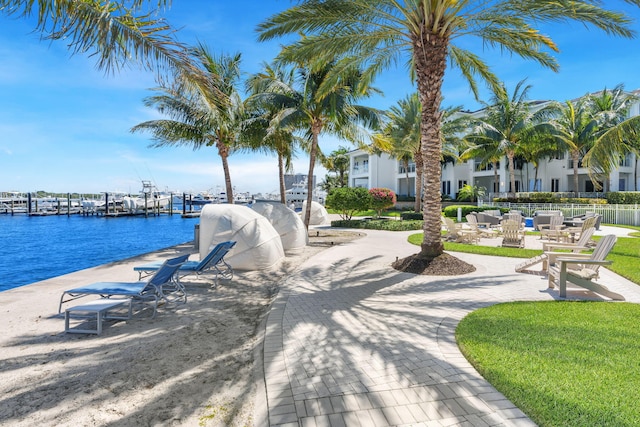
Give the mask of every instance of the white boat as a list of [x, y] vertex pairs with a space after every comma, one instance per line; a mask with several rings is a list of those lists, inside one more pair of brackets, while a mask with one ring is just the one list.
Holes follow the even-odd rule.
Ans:
[[[306, 179], [297, 183], [294, 183], [291, 189], [285, 191], [285, 199], [288, 206], [294, 206], [296, 210], [302, 210], [302, 204], [307, 201], [308, 189], [308, 184]], [[324, 205], [326, 197], [326, 192], [319, 187], [316, 187], [313, 192], [312, 201], [314, 201]]]
[[171, 199], [171, 195], [162, 193], [149, 181], [142, 181], [143, 185], [142, 192], [137, 196], [124, 196], [122, 199], [122, 208], [124, 212], [132, 214], [139, 214], [154, 210], [165, 209], [170, 206]]

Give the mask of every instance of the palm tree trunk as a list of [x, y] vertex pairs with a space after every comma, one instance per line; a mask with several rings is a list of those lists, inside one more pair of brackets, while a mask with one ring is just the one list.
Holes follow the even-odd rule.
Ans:
[[227, 200], [230, 205], [234, 203], [233, 191], [228, 163], [229, 149], [227, 145], [220, 141], [219, 140], [216, 144], [218, 152], [222, 160], [223, 171], [225, 179], [225, 184]]
[[417, 213], [421, 211], [422, 185], [423, 187], [423, 163], [420, 149], [414, 153], [414, 160], [416, 167], [415, 193], [414, 211]]
[[515, 186], [515, 173], [514, 158], [515, 156], [513, 152], [508, 152], [507, 155], [508, 161], [508, 165], [510, 180], [510, 186], [509, 197], [515, 198], [516, 189]]
[[311, 207], [313, 199], [313, 179], [314, 169], [316, 157], [318, 146], [318, 136], [321, 129], [321, 125], [314, 123], [312, 125], [312, 143], [310, 148], [309, 157], [309, 170], [307, 180], [307, 202], [305, 211], [304, 224], [306, 229], [308, 230], [310, 221]]
[[414, 62], [419, 95], [422, 107], [421, 120], [421, 146], [423, 165], [424, 182], [422, 186], [423, 216], [423, 240], [421, 246], [420, 256], [426, 258], [434, 258], [442, 254], [444, 250], [441, 235], [441, 221], [442, 209], [440, 193], [441, 179], [441, 172], [440, 161], [442, 148], [440, 140], [442, 87], [448, 48], [448, 39], [424, 28], [420, 32], [421, 36], [413, 40]]
[[533, 187], [534, 192], [540, 191], [542, 189], [538, 189], [538, 178], [537, 180], [538, 175], [538, 171], [539, 169], [537, 163], [534, 167], [535, 172], [534, 175], [534, 189]]
[[576, 150], [575, 150], [571, 152], [573, 168], [573, 174], [574, 186], [573, 190], [575, 194], [575, 197], [577, 197], [579, 185], [579, 179], [578, 168], [579, 164], [580, 152]]
[[280, 195], [281, 203], [286, 204], [286, 193], [284, 175], [285, 170], [284, 169], [284, 162], [282, 154], [278, 151], [278, 163], [279, 179], [279, 183]]

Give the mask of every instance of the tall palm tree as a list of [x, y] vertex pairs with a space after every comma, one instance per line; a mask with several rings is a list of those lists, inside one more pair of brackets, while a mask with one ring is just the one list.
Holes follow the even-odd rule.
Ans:
[[280, 122], [280, 116], [288, 107], [289, 95], [296, 92], [293, 88], [295, 81], [295, 70], [291, 68], [287, 69], [276, 65], [264, 64], [264, 70], [249, 77], [247, 81], [247, 90], [250, 95], [246, 102], [247, 108], [247, 119], [243, 127], [243, 135], [240, 143], [252, 150], [263, 150], [276, 153], [278, 160], [280, 201], [286, 205], [285, 172], [292, 169], [292, 160], [296, 147], [301, 141], [294, 135], [293, 129], [282, 126]]
[[241, 54], [214, 56], [204, 44], [200, 44], [193, 50], [193, 54], [197, 59], [209, 77], [205, 84], [195, 86], [195, 90], [187, 90], [192, 87], [182, 81], [176, 81], [173, 85], [158, 87], [160, 95], [152, 96], [145, 99], [145, 105], [156, 108], [159, 112], [168, 115], [169, 119], [154, 120], [141, 123], [132, 128], [131, 132], [150, 131], [156, 142], [152, 145], [156, 147], [179, 145], [187, 145], [197, 149], [207, 146], [215, 146], [222, 161], [228, 203], [233, 203], [234, 199], [228, 163], [228, 157], [238, 145], [241, 127], [244, 120], [244, 106], [239, 93]]
[[414, 207], [417, 213], [420, 209], [420, 196], [422, 172], [418, 166], [418, 162], [420, 157], [420, 116], [421, 108], [419, 99], [417, 93], [413, 93], [405, 98], [398, 101], [396, 105], [392, 106], [386, 114], [387, 120], [381, 132], [373, 135], [373, 151], [379, 151], [386, 152], [392, 157], [402, 162], [406, 172], [407, 185], [409, 181], [408, 172], [409, 162], [413, 160], [416, 164], [416, 176], [415, 185], [416, 203]]
[[300, 87], [273, 94], [274, 102], [284, 106], [278, 118], [279, 125], [286, 129], [292, 129], [304, 134], [304, 139], [309, 143], [309, 165], [307, 185], [307, 201], [304, 224], [308, 229], [313, 195], [313, 177], [316, 159], [319, 152], [319, 138], [321, 134], [331, 134], [360, 144], [367, 137], [361, 125], [367, 127], [376, 126], [380, 116], [376, 110], [355, 104], [356, 99], [369, 95], [374, 89], [364, 84], [359, 70], [353, 67], [340, 70], [340, 74], [334, 74], [335, 78], [328, 80], [335, 65], [332, 61], [319, 65], [308, 62], [310, 67], [300, 67], [298, 71]]
[[567, 101], [563, 104], [554, 104], [559, 114], [559, 115], [550, 122], [554, 129], [553, 134], [559, 145], [561, 147], [568, 151], [572, 160], [573, 176], [573, 191], [577, 193], [579, 190], [579, 170], [580, 162], [583, 157], [595, 142], [598, 125], [597, 121], [591, 113], [583, 99], [576, 102]]
[[[402, 59], [409, 63], [415, 76], [422, 106], [421, 129], [421, 141], [425, 180], [423, 193], [424, 217], [424, 235], [420, 257], [430, 259], [442, 254], [444, 249], [440, 234], [441, 214], [440, 189], [441, 173], [439, 165], [441, 146], [440, 136], [442, 85], [447, 62], [461, 70], [477, 97], [477, 84], [473, 76], [478, 75], [494, 87], [498, 87], [498, 80], [479, 56], [453, 43], [465, 36], [478, 36], [485, 45], [497, 47], [555, 70], [559, 67], [550, 52], [559, 51], [552, 39], [538, 31], [535, 26], [548, 22], [564, 22], [572, 20], [588, 23], [610, 34], [631, 38], [630, 20], [623, 14], [605, 9], [602, 2], [579, 0], [568, 2], [552, 0], [499, 0], [490, 2], [466, 0], [414, 0], [402, 2], [395, 0], [335, 0], [329, 1], [303, 0], [295, 6], [268, 19], [258, 27], [260, 41], [286, 35], [304, 34], [300, 40], [284, 48], [281, 57], [296, 61], [314, 59], [327, 62], [338, 60], [336, 66], [338, 70], [347, 65], [366, 64], [365, 77], [371, 79], [381, 71]], [[639, 0], [626, 0], [631, 4], [640, 5]]]
[[583, 163], [589, 170], [589, 174], [593, 177], [595, 182], [606, 176], [619, 165], [619, 160], [629, 153], [636, 153], [636, 159], [640, 152], [640, 116], [628, 117], [628, 113], [632, 103], [637, 102], [638, 97], [624, 91], [624, 85], [618, 85], [612, 90], [605, 89], [600, 93], [587, 96], [585, 100], [590, 112], [598, 124], [597, 137], [592, 146], [583, 159]]
[[116, 71], [133, 60], [147, 69], [159, 68], [169, 70], [193, 71], [184, 47], [174, 37], [175, 31], [164, 19], [156, 18], [158, 12], [148, 9], [147, 5], [155, 3], [159, 9], [170, 6], [171, 0], [88, 1], [68, 0], [0, 0], [0, 12], [9, 16], [36, 17], [36, 31], [41, 33], [44, 40], [64, 40], [73, 53], [88, 53], [96, 57], [98, 67], [108, 72]]
[[531, 102], [527, 100], [530, 85], [523, 86], [526, 81], [522, 80], [517, 84], [510, 98], [504, 85], [499, 85], [492, 98], [492, 104], [487, 107], [485, 117], [479, 120], [477, 126], [466, 138], [470, 142], [480, 145], [495, 147], [495, 150], [489, 148], [488, 152], [496, 152], [506, 156], [510, 182], [509, 196], [515, 198], [515, 158], [528, 139], [534, 138], [539, 129], [546, 125], [544, 120], [550, 114], [548, 109], [533, 110]]

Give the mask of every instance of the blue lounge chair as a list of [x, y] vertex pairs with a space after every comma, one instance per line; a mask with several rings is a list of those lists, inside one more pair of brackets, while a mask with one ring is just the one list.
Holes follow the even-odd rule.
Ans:
[[[224, 259], [225, 255], [235, 246], [236, 241], [226, 241], [218, 244], [200, 261], [187, 261], [181, 265], [178, 271], [178, 281], [182, 277], [192, 274], [198, 275], [209, 273], [215, 273], [214, 283], [217, 285], [218, 277], [228, 280], [233, 279], [233, 269]], [[152, 274], [160, 268], [161, 264], [156, 262], [134, 267], [134, 271], [138, 271], [140, 279]]]
[[169, 302], [180, 300], [186, 303], [186, 292], [177, 279], [177, 272], [179, 268], [188, 258], [189, 254], [166, 260], [148, 281], [130, 282], [100, 282], [64, 291], [61, 297], [59, 307], [59, 313], [62, 313], [62, 304], [90, 295], [98, 295], [103, 298], [120, 297], [131, 298], [131, 302], [140, 304], [153, 303], [153, 317], [155, 317], [159, 300]]

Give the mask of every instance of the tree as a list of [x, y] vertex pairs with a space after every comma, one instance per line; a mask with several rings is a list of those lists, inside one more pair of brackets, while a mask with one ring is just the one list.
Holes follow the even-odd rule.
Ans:
[[462, 201], [468, 201], [475, 202], [486, 194], [486, 189], [483, 187], [474, 186], [466, 184], [459, 191], [457, 196], [457, 200]]
[[606, 176], [619, 165], [619, 161], [628, 153], [635, 153], [637, 158], [640, 153], [640, 116], [628, 117], [628, 112], [633, 102], [637, 102], [638, 97], [625, 92], [623, 85], [618, 85], [612, 90], [605, 89], [600, 93], [587, 96], [585, 102], [598, 124], [597, 138], [590, 149], [583, 158], [584, 165], [589, 168], [589, 173], [597, 184], [599, 178]]
[[339, 187], [344, 187], [348, 184], [344, 181], [348, 176], [350, 161], [347, 148], [343, 147], [339, 147], [338, 149], [333, 151], [327, 156], [322, 156], [322, 164], [328, 171], [336, 173], [338, 178], [337, 183]]
[[36, 16], [36, 31], [41, 33], [44, 40], [63, 40], [74, 54], [87, 53], [97, 58], [97, 67], [108, 72], [117, 71], [133, 60], [146, 69], [161, 69], [177, 71], [181, 73], [193, 71], [185, 49], [174, 37], [175, 31], [165, 20], [156, 18], [157, 12], [143, 7], [155, 2], [158, 8], [163, 8], [171, 4], [170, 0], [92, 1], [62, 0], [55, 1], [47, 0], [0, 0], [0, 12], [10, 16], [27, 17]]
[[247, 82], [247, 87], [250, 95], [247, 101], [247, 119], [243, 127], [242, 145], [252, 150], [258, 150], [275, 151], [278, 159], [279, 183], [280, 198], [282, 203], [286, 204], [285, 172], [292, 169], [292, 160], [298, 140], [293, 133], [293, 129], [282, 126], [280, 122], [280, 117], [289, 107], [286, 101], [291, 99], [287, 96], [296, 92], [292, 89], [295, 81], [294, 70], [282, 67], [265, 64], [262, 72], [252, 75]]
[[351, 220], [356, 211], [365, 211], [369, 209], [372, 201], [372, 197], [366, 188], [358, 187], [342, 187], [333, 189], [327, 196], [326, 205], [332, 209], [340, 211], [340, 215], [342, 219]]
[[289, 87], [287, 90], [273, 94], [274, 102], [283, 106], [278, 118], [279, 126], [303, 133], [309, 147], [309, 163], [306, 212], [303, 217], [308, 229], [313, 195], [313, 178], [316, 159], [319, 152], [319, 135], [324, 134], [331, 134], [360, 144], [365, 139], [361, 126], [376, 126], [380, 116], [376, 110], [355, 104], [355, 100], [368, 96], [374, 89], [364, 83], [359, 69], [351, 67], [344, 68], [338, 73], [330, 74], [336, 64], [329, 62], [321, 64], [308, 62], [309, 67], [298, 67], [300, 88]]
[[373, 150], [385, 152], [392, 157], [401, 161], [405, 169], [408, 192], [409, 174], [409, 162], [413, 160], [416, 164], [415, 194], [416, 198], [415, 211], [420, 212], [420, 197], [422, 172], [418, 166], [420, 155], [420, 115], [421, 107], [417, 93], [414, 93], [399, 101], [386, 112], [387, 120], [381, 132], [373, 135]]
[[[563, 22], [574, 20], [590, 24], [610, 34], [631, 38], [630, 21], [623, 13], [613, 12], [602, 7], [602, 3], [588, 0], [567, 2], [551, 0], [501, 0], [490, 2], [441, 0], [400, 2], [393, 0], [335, 0], [329, 1], [307, 0], [272, 17], [258, 27], [260, 41], [286, 35], [302, 34], [301, 39], [283, 48], [281, 58], [297, 61], [313, 59], [323, 62], [336, 62], [336, 71], [355, 64], [364, 65], [364, 78], [371, 80], [384, 69], [404, 58], [416, 80], [422, 108], [421, 125], [421, 147], [424, 175], [423, 196], [424, 236], [419, 257], [430, 260], [444, 252], [441, 236], [440, 166], [441, 152], [440, 126], [441, 118], [442, 84], [447, 63], [459, 68], [477, 97], [477, 84], [474, 78], [477, 74], [494, 88], [500, 87], [497, 79], [480, 57], [454, 43], [468, 36], [478, 36], [485, 46], [495, 46], [506, 52], [530, 59], [554, 70], [559, 67], [549, 52], [559, 51], [552, 39], [538, 31], [534, 26], [549, 22]], [[629, 0], [635, 6], [640, 2]]]
[[376, 211], [376, 215], [378, 218], [381, 217], [382, 211], [389, 208], [393, 207], [396, 203], [397, 199], [395, 193], [391, 190], [387, 188], [372, 188], [368, 190], [371, 197], [371, 207]]
[[131, 132], [149, 131], [153, 134], [155, 142], [152, 146], [158, 147], [177, 145], [187, 145], [197, 149], [207, 146], [215, 146], [222, 161], [228, 203], [232, 204], [234, 199], [228, 163], [228, 158], [232, 151], [237, 148], [241, 128], [244, 118], [244, 107], [238, 91], [241, 54], [214, 56], [205, 45], [200, 44], [193, 50], [193, 54], [198, 60], [209, 77], [207, 81], [196, 86], [194, 90], [189, 90], [188, 82], [177, 80], [171, 85], [160, 86], [157, 90], [162, 94], [145, 98], [145, 106], [156, 108], [160, 113], [168, 115], [169, 119], [154, 120], [141, 123], [132, 128]]
[[555, 107], [559, 113], [558, 117], [550, 121], [554, 129], [554, 136], [560, 146], [567, 150], [572, 160], [573, 174], [573, 191], [577, 193], [579, 190], [579, 176], [578, 171], [581, 159], [591, 147], [595, 141], [597, 129], [597, 122], [590, 112], [583, 99], [576, 102], [567, 101], [563, 104], [555, 104]]
[[533, 112], [532, 104], [527, 100], [530, 85], [524, 86], [524, 80], [517, 84], [510, 98], [503, 84], [496, 87], [492, 98], [491, 104], [487, 106], [485, 117], [479, 119], [475, 128], [470, 134], [466, 136], [466, 140], [486, 148], [487, 153], [491, 153], [488, 158], [495, 159], [497, 155], [503, 155], [507, 157], [510, 184], [509, 193], [511, 197], [515, 197], [515, 159], [524, 145], [546, 126], [544, 119], [549, 115], [549, 110], [543, 108]]

